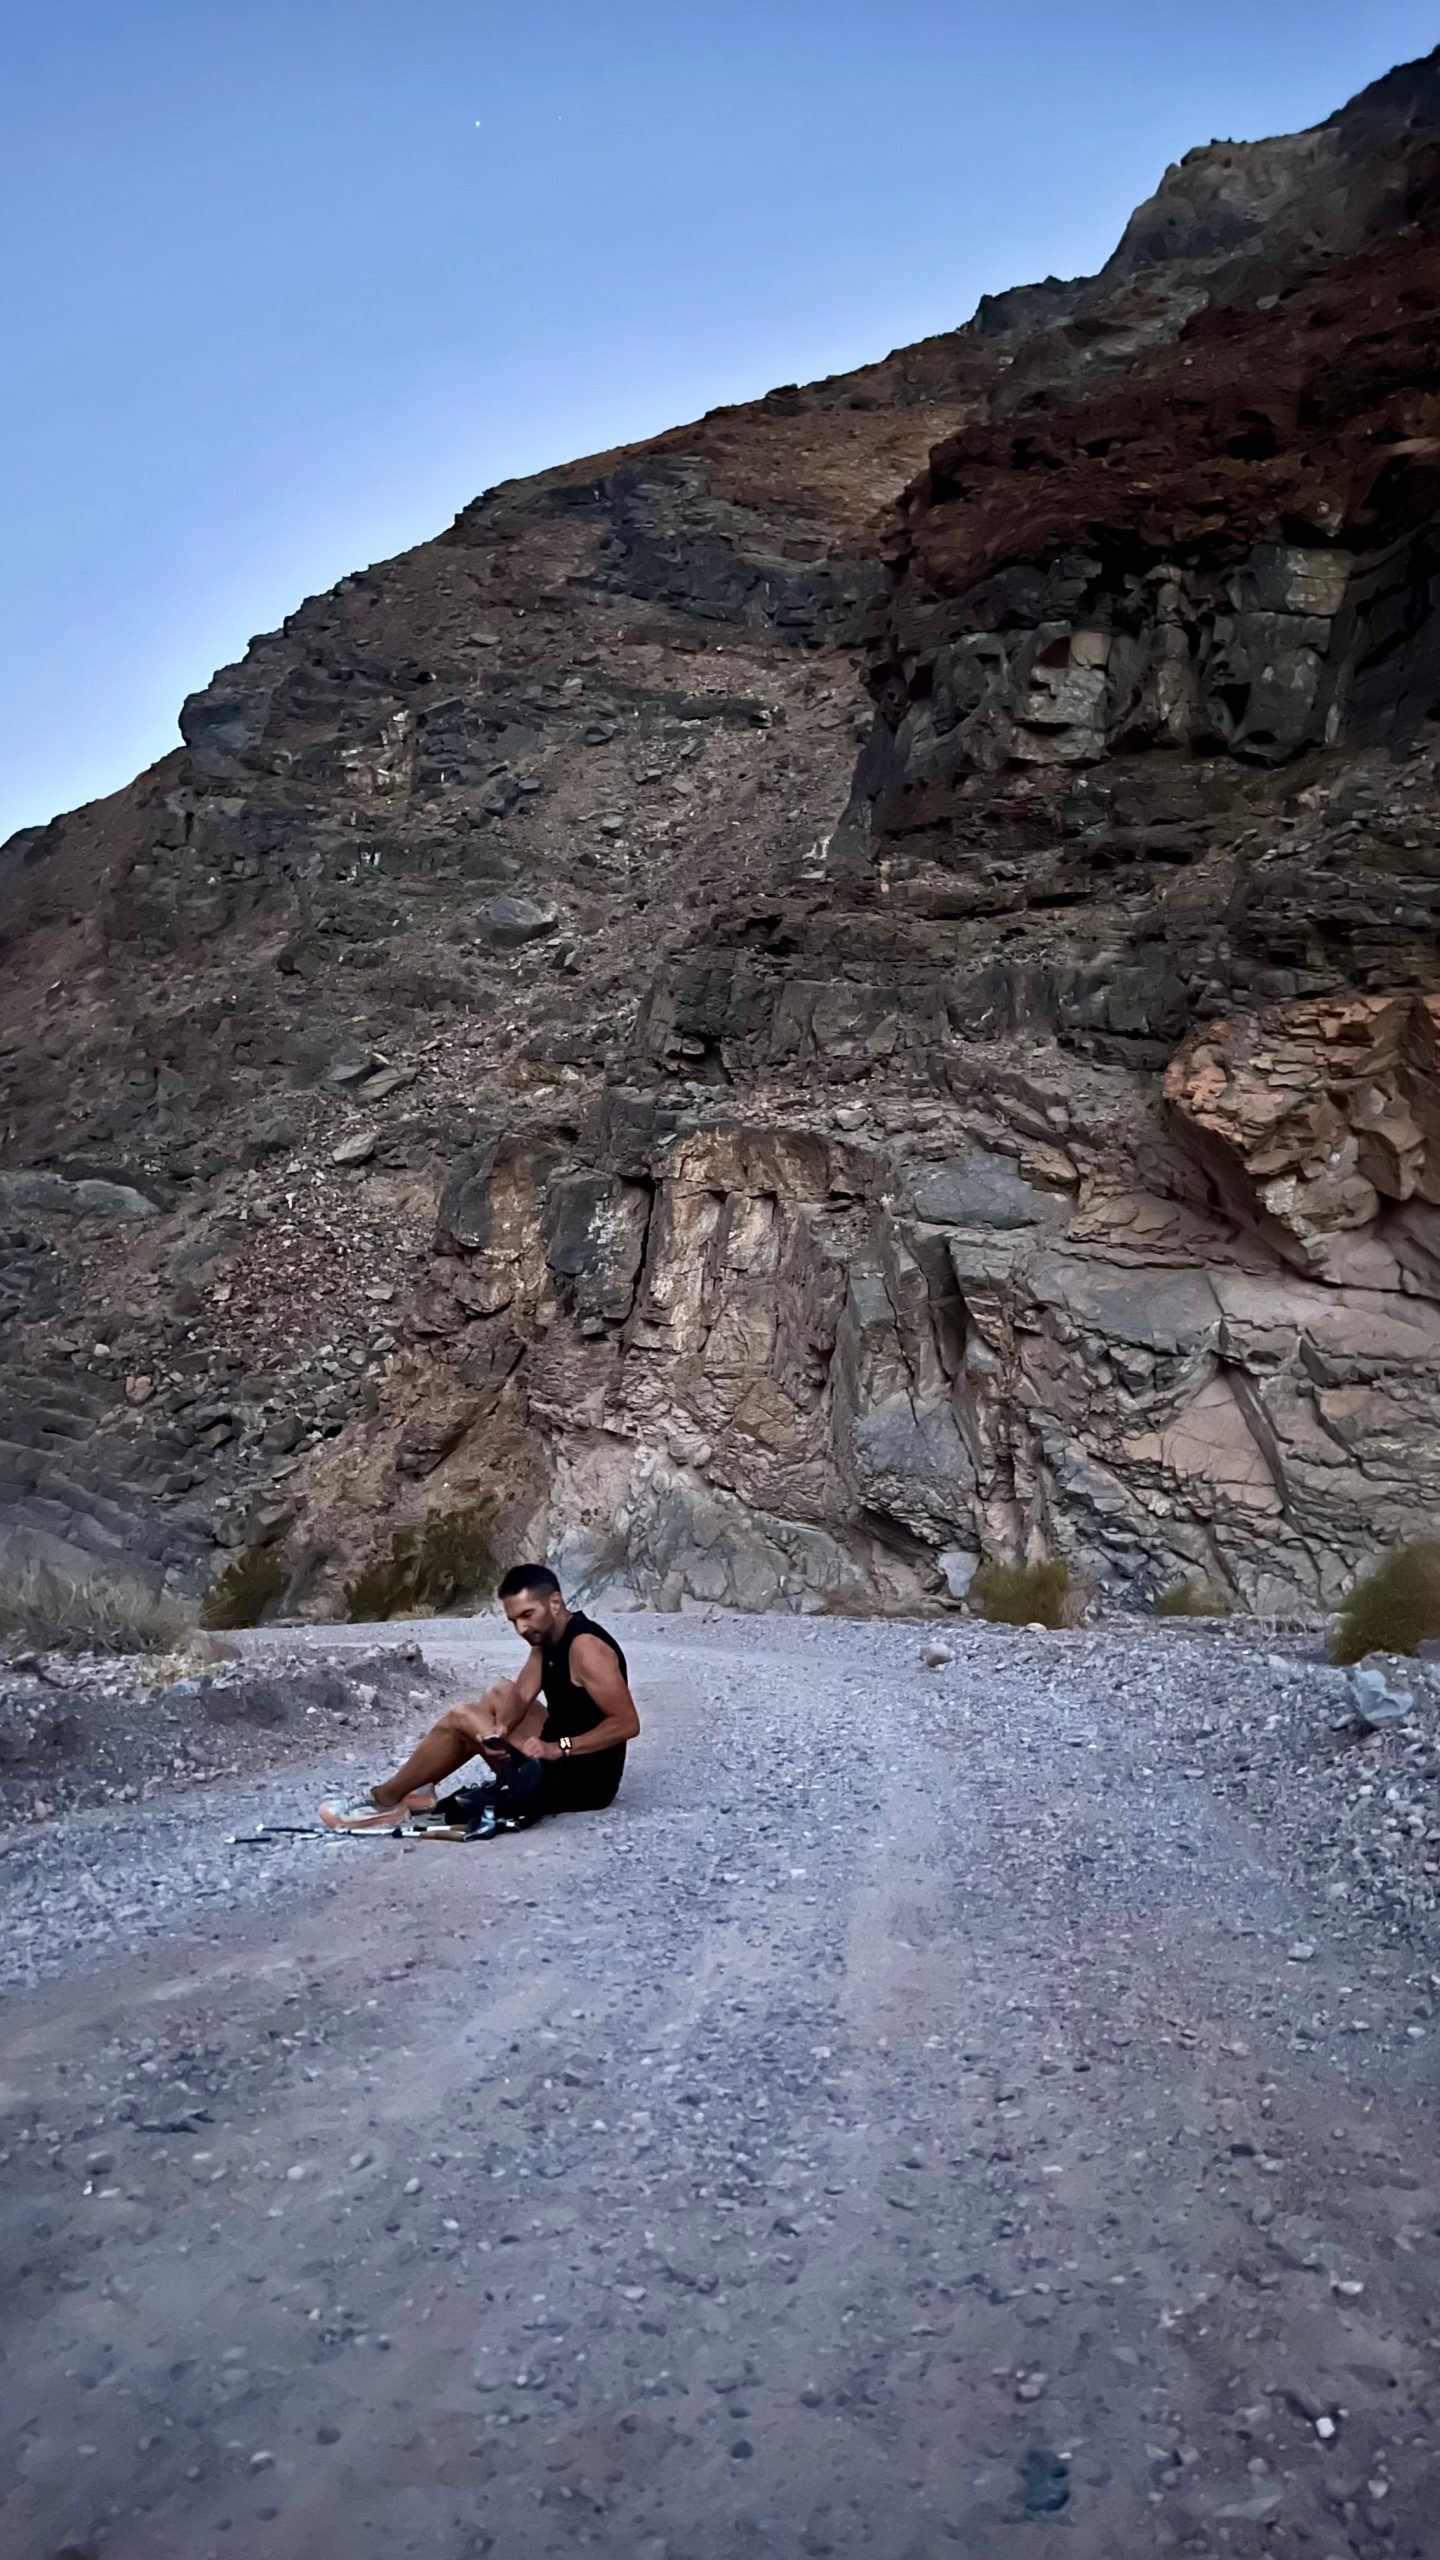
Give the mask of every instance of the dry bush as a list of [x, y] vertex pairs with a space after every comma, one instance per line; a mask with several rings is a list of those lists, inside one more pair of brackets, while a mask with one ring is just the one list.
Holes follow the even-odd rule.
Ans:
[[283, 1551], [276, 1545], [257, 1542], [232, 1559], [206, 1595], [200, 1609], [201, 1624], [208, 1629], [222, 1631], [256, 1627], [263, 1622], [267, 1609], [282, 1597], [291, 1576]]
[[1159, 1595], [1154, 1604], [1154, 1615], [1163, 1618], [1206, 1618], [1232, 1615], [1234, 1608], [1233, 1595], [1224, 1587], [1207, 1582], [1203, 1577], [1193, 1576], [1176, 1582]]
[[990, 1560], [977, 1569], [966, 1596], [971, 1611], [990, 1623], [1025, 1626], [1037, 1623], [1054, 1630], [1066, 1625], [1070, 1582], [1069, 1570], [1063, 1561], [1051, 1560], [1037, 1565], [1004, 1565]]
[[181, 1647], [193, 1633], [193, 1617], [182, 1604], [123, 1572], [109, 1573], [102, 1568], [71, 1574], [41, 1563], [17, 1567], [0, 1581], [0, 1632], [40, 1651], [164, 1655]]
[[388, 1553], [365, 1566], [345, 1588], [346, 1616], [352, 1623], [435, 1614], [492, 1597], [499, 1574], [489, 1539], [489, 1515], [480, 1509], [431, 1516], [422, 1526], [395, 1532]]
[[1343, 1605], [1331, 1649], [1332, 1661], [1344, 1665], [1355, 1663], [1372, 1651], [1412, 1655], [1425, 1640], [1440, 1638], [1440, 1540], [1420, 1540], [1397, 1549], [1354, 1586]]

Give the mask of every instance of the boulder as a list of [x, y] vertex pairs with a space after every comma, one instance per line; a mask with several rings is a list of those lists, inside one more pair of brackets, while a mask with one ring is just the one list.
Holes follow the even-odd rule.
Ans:
[[1347, 1676], [1348, 1695], [1354, 1721], [1363, 1731], [1373, 1732], [1402, 1721], [1413, 1711], [1414, 1700], [1411, 1694], [1394, 1686], [1378, 1667], [1370, 1664], [1359, 1664], [1352, 1667]]
[[500, 949], [518, 948], [553, 933], [558, 921], [558, 912], [554, 905], [515, 893], [506, 892], [490, 899], [481, 907], [477, 921], [483, 935]]
[[0, 1170], [0, 1214], [34, 1212], [98, 1218], [125, 1223], [148, 1219], [158, 1214], [157, 1202], [132, 1186], [99, 1179], [70, 1179], [54, 1172], [38, 1169]]
[[334, 1165], [344, 1168], [357, 1168], [370, 1161], [376, 1152], [377, 1138], [375, 1131], [362, 1129], [346, 1136], [332, 1148], [330, 1160]]

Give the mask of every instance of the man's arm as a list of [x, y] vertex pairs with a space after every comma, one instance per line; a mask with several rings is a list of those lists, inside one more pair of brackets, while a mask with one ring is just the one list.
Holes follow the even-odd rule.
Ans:
[[526, 1757], [551, 1761], [567, 1756], [585, 1756], [634, 1739], [640, 1732], [640, 1720], [625, 1678], [610, 1646], [595, 1636], [576, 1636], [569, 1655], [573, 1676], [601, 1712], [603, 1721], [590, 1731], [572, 1738], [569, 1755], [562, 1755], [559, 1745], [527, 1736], [517, 1742]]
[[[532, 1647], [517, 1679], [512, 1685], [512, 1695], [508, 1706], [496, 1713], [493, 1731], [514, 1749], [523, 1748], [525, 1740], [538, 1735], [544, 1720], [544, 1708], [540, 1698], [543, 1663], [539, 1649]], [[479, 1754], [496, 1773], [503, 1771], [508, 1754], [504, 1752], [494, 1753], [485, 1749], [482, 1741]]]

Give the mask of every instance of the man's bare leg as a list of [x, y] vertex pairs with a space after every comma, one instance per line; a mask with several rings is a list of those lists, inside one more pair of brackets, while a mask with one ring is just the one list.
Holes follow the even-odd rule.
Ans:
[[346, 1818], [328, 1807], [321, 1808], [321, 1819], [330, 1828], [378, 1827], [407, 1813], [431, 1809], [437, 1784], [463, 1767], [492, 1736], [506, 1734], [526, 1712], [514, 1683], [503, 1679], [490, 1687], [479, 1700], [458, 1704], [441, 1717], [394, 1776], [369, 1790], [374, 1812]]

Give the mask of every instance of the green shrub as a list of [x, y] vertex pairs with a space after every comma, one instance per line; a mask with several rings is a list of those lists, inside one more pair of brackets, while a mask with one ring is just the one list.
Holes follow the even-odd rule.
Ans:
[[1209, 1583], [1198, 1575], [1177, 1581], [1158, 1596], [1154, 1604], [1154, 1614], [1161, 1618], [1184, 1617], [1206, 1618], [1231, 1615], [1234, 1607], [1233, 1595], [1222, 1586]]
[[257, 1542], [232, 1559], [204, 1597], [200, 1611], [201, 1624], [209, 1630], [233, 1630], [261, 1625], [267, 1609], [282, 1597], [291, 1576], [283, 1550], [278, 1545]]
[[193, 1632], [193, 1617], [181, 1604], [122, 1571], [112, 1574], [100, 1569], [72, 1574], [47, 1565], [21, 1566], [0, 1581], [0, 1632], [40, 1651], [139, 1654], [164, 1654], [182, 1645]]
[[1440, 1540], [1421, 1540], [1396, 1549], [1354, 1587], [1344, 1602], [1331, 1648], [1331, 1659], [1338, 1664], [1353, 1664], [1372, 1650], [1412, 1655], [1423, 1641], [1440, 1637]]
[[441, 1613], [492, 1596], [499, 1575], [488, 1536], [489, 1515], [480, 1507], [461, 1512], [432, 1515], [423, 1525], [395, 1532], [387, 1553], [367, 1564], [345, 1588], [346, 1618], [358, 1622]]
[[990, 1623], [1020, 1626], [1038, 1623], [1052, 1629], [1063, 1627], [1070, 1580], [1068, 1568], [1062, 1561], [1052, 1560], [1040, 1564], [1007, 1566], [993, 1561], [983, 1563], [974, 1574], [967, 1596], [970, 1609]]

